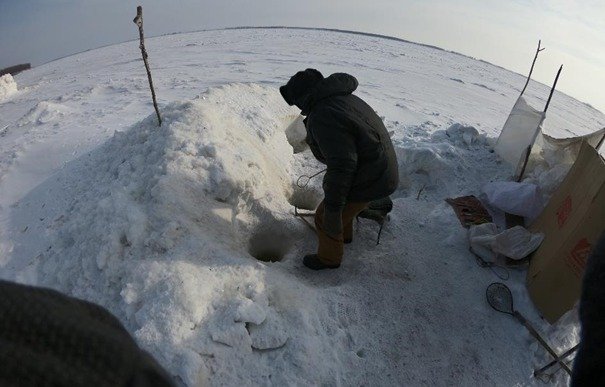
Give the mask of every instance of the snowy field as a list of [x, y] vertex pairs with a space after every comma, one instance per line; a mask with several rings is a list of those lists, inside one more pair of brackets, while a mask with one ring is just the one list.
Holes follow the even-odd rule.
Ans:
[[[533, 370], [551, 360], [514, 318], [493, 311], [485, 301], [485, 287], [499, 279], [491, 271], [478, 267], [468, 249], [466, 233], [444, 198], [479, 193], [485, 182], [510, 179], [512, 170], [490, 150], [525, 80], [523, 76], [471, 58], [420, 45], [374, 37], [326, 31], [275, 29], [253, 29], [199, 32], [148, 39], [146, 43], [164, 124], [158, 129], [137, 41], [93, 50], [43, 65], [0, 82], [0, 278], [48, 287], [101, 304], [113, 312], [146, 350], [150, 352], [184, 385], [437, 385], [510, 386], [543, 384], [532, 377]], [[301, 133], [289, 126], [299, 112], [282, 101], [277, 89], [296, 71], [313, 66], [324, 73], [347, 72], [359, 78], [358, 94], [376, 109], [393, 135], [401, 172], [401, 185], [393, 196], [395, 206], [378, 247], [375, 243], [378, 225], [362, 219], [340, 269], [317, 273], [302, 267], [301, 257], [315, 250], [314, 234], [293, 214], [292, 203], [315, 204], [321, 197], [321, 177], [313, 179], [308, 194], [297, 192], [296, 179], [322, 170], [309, 151], [293, 154]], [[546, 132], [555, 136], [588, 133], [605, 126], [605, 116], [589, 106], [556, 91], [546, 121]], [[553, 327], [542, 321], [526, 295], [523, 270], [513, 271], [506, 283], [514, 291], [515, 305], [559, 351], [577, 343], [577, 323], [571, 313]], [[526, 93], [529, 102], [541, 110], [550, 88], [532, 81]], [[271, 246], [281, 262], [261, 262], [254, 258], [264, 246]], [[552, 383], [567, 383], [560, 371]]]

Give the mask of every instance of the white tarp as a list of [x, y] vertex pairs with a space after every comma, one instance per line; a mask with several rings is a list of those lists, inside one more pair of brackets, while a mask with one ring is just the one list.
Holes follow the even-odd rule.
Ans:
[[495, 150], [499, 156], [515, 167], [524, 161], [528, 147], [532, 145], [536, 136], [541, 130], [541, 126], [546, 114], [529, 106], [522, 96], [520, 96], [513, 107], [504, 126], [495, 146]]
[[589, 145], [598, 150], [604, 139], [605, 135], [605, 128], [586, 135], [567, 138], [555, 138], [541, 132], [538, 135], [533, 146], [528, 164], [528, 170], [534, 169], [535, 165], [545, 161], [548, 167], [553, 167], [559, 164], [573, 164], [577, 157], [583, 141], [587, 142]]
[[567, 173], [572, 165], [577, 159], [582, 142], [584, 142], [596, 149], [602, 144], [605, 137], [605, 128], [587, 135], [569, 138], [554, 138], [544, 133], [540, 132], [535, 140], [527, 165], [524, 175], [524, 181], [534, 183], [540, 186], [544, 198], [547, 199], [552, 195]]

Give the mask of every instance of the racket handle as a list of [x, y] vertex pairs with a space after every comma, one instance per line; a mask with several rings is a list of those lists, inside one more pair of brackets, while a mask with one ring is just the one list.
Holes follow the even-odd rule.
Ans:
[[530, 334], [538, 341], [561, 366], [570, 376], [572, 371], [569, 368], [559, 357], [533, 327], [525, 318], [525, 317], [518, 312], [513, 310], [513, 316], [526, 327]]
[[538, 376], [542, 374], [548, 369], [550, 368], [561, 360], [562, 361], [578, 349], [579, 345], [580, 344], [576, 344], [575, 346], [569, 349], [560, 356], [546, 365], [539, 369], [534, 371], [534, 376]]

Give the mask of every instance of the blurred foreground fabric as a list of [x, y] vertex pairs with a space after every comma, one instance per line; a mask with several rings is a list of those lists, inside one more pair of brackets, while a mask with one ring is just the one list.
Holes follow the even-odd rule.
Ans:
[[118, 320], [105, 309], [97, 305], [70, 297], [53, 290], [21, 285], [0, 280], [0, 385], [7, 386], [173, 386], [172, 381], [168, 375], [151, 356], [139, 348], [133, 339]]

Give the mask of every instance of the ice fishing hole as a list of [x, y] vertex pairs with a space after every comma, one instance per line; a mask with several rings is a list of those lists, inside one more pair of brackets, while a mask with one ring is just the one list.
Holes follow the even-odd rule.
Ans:
[[271, 227], [265, 227], [253, 233], [249, 241], [248, 248], [248, 253], [258, 260], [264, 262], [277, 262], [282, 260], [289, 251], [292, 243], [291, 237], [284, 232], [285, 228], [278, 225]]

